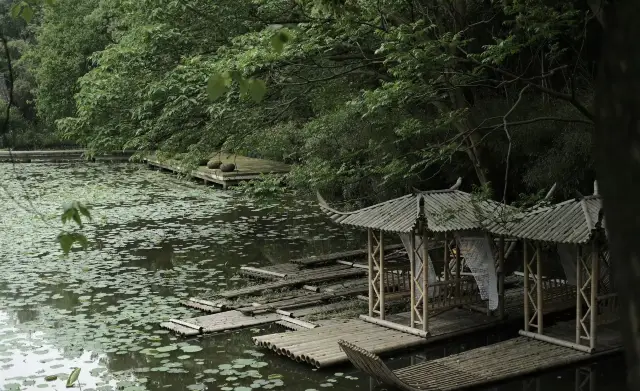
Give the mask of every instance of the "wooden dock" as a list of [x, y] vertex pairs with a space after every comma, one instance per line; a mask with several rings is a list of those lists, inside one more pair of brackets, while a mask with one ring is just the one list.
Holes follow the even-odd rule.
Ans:
[[[188, 172], [191, 177], [203, 180], [205, 184], [210, 183], [220, 184], [224, 189], [239, 184], [240, 182], [260, 179], [265, 175], [279, 175], [288, 173], [291, 170], [289, 165], [279, 162], [242, 156], [230, 157], [221, 156], [220, 160], [224, 163], [234, 163], [236, 166], [236, 170], [232, 172], [223, 172], [218, 169], [209, 169], [205, 166], [201, 166], [194, 170]], [[187, 173], [187, 169], [180, 163], [171, 160], [161, 161], [153, 155], [145, 159], [147, 165], [169, 171], [179, 173]]]
[[[462, 308], [454, 308], [431, 318], [430, 329], [431, 333], [427, 337], [422, 337], [368, 322], [366, 317], [342, 323], [338, 327], [334, 325], [299, 331], [272, 334], [252, 338], [255, 344], [300, 362], [304, 362], [319, 368], [340, 364], [348, 361], [348, 356], [339, 348], [338, 341], [342, 340], [354, 343], [376, 354], [385, 354], [411, 347], [435, 343], [443, 340], [519, 322], [523, 312], [523, 293], [521, 288], [510, 288], [506, 293], [507, 301], [506, 310], [508, 317], [504, 319], [488, 315], [481, 309], [474, 310]], [[545, 314], [557, 313], [572, 308], [575, 304], [575, 296], [551, 295], [546, 303]], [[410, 321], [410, 313], [406, 312], [388, 316], [385, 320], [398, 324], [408, 326]], [[287, 347], [295, 345], [294, 351]]]
[[[393, 371], [374, 353], [360, 344], [340, 340], [339, 344], [354, 365], [379, 381], [405, 391], [453, 391], [492, 385], [525, 376], [565, 366], [582, 363], [606, 356], [622, 352], [620, 336], [614, 326], [601, 331], [600, 340], [597, 351], [591, 354], [574, 349], [524, 337], [520, 337], [435, 360], [428, 361]], [[571, 322], [563, 322], [551, 327], [549, 332], [556, 335], [575, 335], [575, 324]]]
[[86, 151], [81, 149], [70, 149], [68, 150], [43, 150], [21, 151], [12, 151], [0, 150], [0, 163], [7, 163], [12, 162], [19, 163], [42, 162], [51, 162], [55, 163], [73, 161], [89, 160], [94, 161], [128, 161], [134, 153], [134, 151], [119, 151], [94, 155], [90, 160]]

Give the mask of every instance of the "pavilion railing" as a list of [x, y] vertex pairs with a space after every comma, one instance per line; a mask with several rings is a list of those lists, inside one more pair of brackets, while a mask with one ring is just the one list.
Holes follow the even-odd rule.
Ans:
[[429, 313], [434, 314], [464, 305], [478, 304], [482, 301], [477, 283], [473, 277], [462, 277], [459, 279], [455, 278], [450, 280], [436, 282], [429, 285], [430, 292], [434, 292], [430, 296], [432, 298], [429, 303]]

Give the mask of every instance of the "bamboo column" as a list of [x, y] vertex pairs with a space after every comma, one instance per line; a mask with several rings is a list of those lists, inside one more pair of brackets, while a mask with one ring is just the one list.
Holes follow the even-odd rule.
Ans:
[[456, 262], [456, 286], [457, 296], [459, 299], [462, 295], [461, 288], [461, 264], [460, 249], [457, 241], [454, 236], [455, 249], [456, 253], [455, 252]]
[[523, 240], [524, 246], [524, 290], [524, 330], [528, 332], [530, 329], [529, 322], [530, 324], [530, 313], [529, 296], [530, 282], [529, 278], [528, 255], [528, 240]]
[[374, 289], [373, 285], [374, 271], [374, 261], [373, 256], [374, 258], [373, 247], [373, 233], [371, 229], [368, 229], [368, 271], [369, 303], [369, 316], [373, 318], [374, 312], [373, 314], [374, 306]]
[[539, 243], [536, 243], [535, 248], [536, 253], [537, 273], [536, 285], [537, 291], [537, 312], [538, 330], [538, 334], [543, 334], [543, 294], [542, 287], [543, 289], [542, 278], [542, 270], [541, 253]]
[[429, 331], [428, 304], [429, 298], [429, 268], [428, 241], [425, 227], [421, 229], [422, 238], [422, 260], [423, 264], [422, 271], [422, 285], [424, 290], [422, 295], [423, 327], [424, 333]]
[[[449, 281], [450, 274], [451, 272], [449, 266], [450, 259], [449, 258], [450, 254], [449, 253], [449, 247], [448, 236], [445, 232], [444, 243], [444, 280], [445, 282]], [[445, 284], [445, 297], [449, 297], [450, 292], [449, 291], [449, 284]]]
[[416, 265], [415, 254], [415, 233], [413, 230], [410, 234], [410, 249], [408, 249], [409, 254], [410, 266], [410, 296], [411, 306], [410, 317], [411, 327], [414, 328], [416, 323], [415, 314], [416, 299], [415, 288], [415, 269]]
[[592, 247], [591, 256], [592, 260], [591, 265], [591, 294], [590, 301], [591, 305], [590, 322], [590, 348], [595, 349], [597, 341], [597, 325], [598, 305], [597, 300], [600, 274], [599, 265], [599, 257], [597, 245], [597, 242], [594, 237], [592, 240]]
[[583, 273], [582, 272], [582, 246], [578, 245], [577, 248], [576, 273], [576, 339], [575, 343], [580, 345], [581, 341], [581, 336], [582, 302], [582, 295], [581, 288], [583, 284], [582, 277]]
[[379, 280], [379, 285], [380, 319], [385, 320], [385, 283], [384, 256], [383, 232], [381, 229], [379, 232], [379, 239], [378, 243], [379, 247], [379, 270], [378, 272], [380, 277]]
[[498, 269], [499, 276], [498, 274], [499, 282], [499, 317], [504, 318], [505, 303], [504, 280], [504, 266], [505, 250], [504, 246], [505, 244], [504, 237], [500, 235], [499, 242], [499, 265]]

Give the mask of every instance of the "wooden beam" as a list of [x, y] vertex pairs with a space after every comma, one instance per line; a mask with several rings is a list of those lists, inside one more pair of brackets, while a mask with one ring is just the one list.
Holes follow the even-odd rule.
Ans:
[[385, 289], [386, 291], [385, 282], [384, 255], [383, 230], [379, 230], [379, 237], [378, 241], [379, 251], [379, 285], [380, 319], [384, 320], [385, 316]]
[[498, 279], [499, 277], [499, 316], [501, 319], [505, 317], [504, 304], [505, 297], [504, 282], [504, 260], [505, 244], [504, 237], [500, 235], [499, 242], [499, 266], [498, 270], [499, 274]]
[[538, 334], [543, 334], [543, 292], [542, 290], [543, 286], [541, 277], [542, 275], [542, 271], [541, 252], [539, 243], [536, 242], [535, 247], [536, 255], [537, 273], [536, 271], [538, 277], [536, 281], [537, 295]]
[[530, 331], [529, 320], [530, 322], [529, 290], [530, 282], [528, 262], [528, 241], [524, 239], [524, 269], [524, 296], [524, 331]]
[[595, 349], [597, 342], [597, 326], [598, 304], [598, 299], [597, 301], [600, 275], [599, 258], [599, 254], [597, 246], [597, 241], [594, 236], [592, 240], [591, 263], [591, 294], [590, 301], [591, 305], [590, 322], [590, 349]]
[[576, 273], [576, 330], [575, 343], [578, 344], [581, 342], [581, 327], [582, 309], [582, 305], [581, 288], [583, 283], [582, 278], [582, 246], [577, 245]]
[[373, 233], [371, 229], [368, 229], [368, 269], [369, 301], [369, 316], [373, 316], [374, 302], [373, 276], [374, 271], [374, 267], [373, 256], [374, 258], [373, 249]]

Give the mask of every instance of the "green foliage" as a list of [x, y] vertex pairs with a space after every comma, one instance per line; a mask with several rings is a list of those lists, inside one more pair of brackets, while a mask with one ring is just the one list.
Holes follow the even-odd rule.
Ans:
[[[70, 222], [75, 222], [78, 228], [82, 228], [83, 224], [82, 217], [91, 220], [91, 215], [89, 209], [80, 202], [74, 201], [63, 205], [63, 212], [61, 215], [61, 220], [63, 224]], [[85, 250], [88, 246], [89, 242], [85, 235], [75, 229], [74, 231], [63, 231], [58, 236], [58, 240], [62, 249], [64, 254], [67, 255], [71, 250], [74, 244], [78, 244]]]
[[[563, 195], [590, 182], [590, 160], [584, 150], [590, 127], [585, 114], [591, 95], [591, 53], [584, 51], [585, 40], [593, 39], [589, 12], [578, 2], [551, 3], [534, 0], [502, 2], [471, 1], [453, 12], [461, 3], [306, 1], [292, 3], [282, 0], [161, 1], [157, 0], [71, 0], [46, 7], [30, 59], [37, 80], [36, 97], [38, 113], [49, 124], [54, 124], [62, 136], [95, 150], [116, 149], [158, 150], [188, 163], [219, 150], [250, 154], [297, 164], [287, 179], [288, 186], [305, 191], [320, 190], [325, 196], [365, 204], [409, 192], [414, 188], [429, 189], [449, 186], [460, 175], [469, 191], [477, 176], [483, 186], [490, 184], [495, 198], [513, 200], [521, 194], [541, 191], [557, 181]], [[511, 110], [523, 86], [532, 84], [516, 109]], [[509, 113], [507, 129], [502, 125], [505, 114]]]

